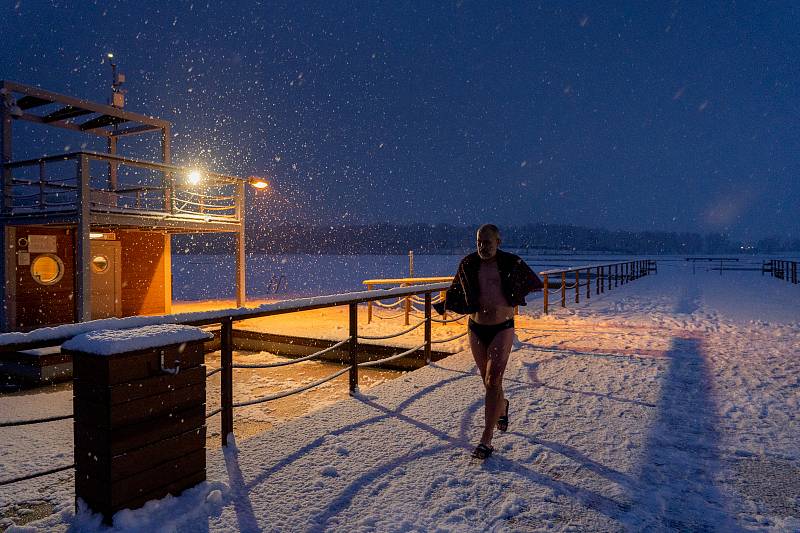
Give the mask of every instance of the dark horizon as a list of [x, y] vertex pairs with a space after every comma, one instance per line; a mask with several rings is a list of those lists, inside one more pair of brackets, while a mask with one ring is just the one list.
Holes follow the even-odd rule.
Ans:
[[[752, 242], [776, 234], [782, 239], [800, 238], [800, 138], [796, 131], [798, 62], [800, 35], [795, 28], [800, 6], [786, 2], [734, 5], [725, 2], [599, 5], [589, 2], [561, 4], [448, 2], [369, 3], [349, 1], [328, 5], [282, 2], [225, 5], [114, 1], [73, 7], [65, 3], [10, 2], [0, 22], [6, 49], [0, 60], [0, 77], [102, 102], [109, 97], [110, 69], [104, 57], [111, 50], [127, 77], [128, 109], [160, 116], [174, 122], [174, 161], [239, 175], [266, 175], [275, 183], [274, 197], [255, 200], [249, 219], [265, 225], [295, 218], [317, 223], [438, 222], [473, 225], [492, 219], [503, 225], [539, 223], [608, 227], [612, 230], [717, 233]], [[15, 157], [76, 149], [76, 145], [29, 128], [28, 155], [22, 142]]]
[[[248, 253], [372, 254], [383, 255], [406, 254], [409, 250], [424, 254], [451, 253], [462, 254], [474, 250], [476, 226], [419, 223], [399, 224], [384, 223], [362, 224], [312, 225], [296, 222], [267, 227], [248, 227], [246, 249]], [[502, 248], [520, 250], [540, 250], [544, 252], [613, 253], [688, 255], [707, 254], [745, 254], [750, 255], [789, 252], [800, 253], [800, 239], [784, 239], [769, 237], [752, 242], [741, 242], [719, 233], [637, 232], [552, 224], [529, 224], [502, 227]], [[178, 253], [232, 253], [234, 246], [232, 235], [179, 235], [173, 237], [173, 248]]]

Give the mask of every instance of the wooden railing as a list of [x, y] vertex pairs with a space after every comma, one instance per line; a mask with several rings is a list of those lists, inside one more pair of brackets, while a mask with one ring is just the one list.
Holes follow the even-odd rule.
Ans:
[[85, 202], [92, 211], [147, 211], [173, 215], [231, 221], [240, 221], [244, 201], [243, 180], [236, 177], [204, 171], [199, 174], [199, 183], [191, 184], [189, 178], [192, 170], [188, 168], [101, 153], [81, 151], [55, 156], [6, 163], [2, 169], [8, 176], [3, 194], [2, 215], [8, 215], [77, 210]]
[[[594, 291], [597, 296], [619, 285], [623, 285], [657, 270], [657, 264], [655, 260], [642, 259], [622, 262], [583, 266], [565, 269], [556, 269], [539, 272], [544, 284], [543, 297], [543, 311], [546, 315], [549, 311], [551, 293], [560, 295], [560, 307], [566, 307], [567, 301], [567, 291], [574, 291], [574, 302], [579, 304], [583, 288], [585, 288], [585, 298], [590, 300], [592, 292], [592, 280], [594, 280]], [[550, 289], [554, 276], [557, 280], [556, 289], [551, 291]]]

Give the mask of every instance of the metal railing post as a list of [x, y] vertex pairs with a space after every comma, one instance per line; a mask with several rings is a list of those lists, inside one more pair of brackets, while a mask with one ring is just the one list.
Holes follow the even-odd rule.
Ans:
[[544, 287], [543, 292], [543, 313], [548, 314], [549, 285], [548, 280], [548, 274], [543, 274], [543, 283]]
[[432, 326], [431, 315], [432, 305], [430, 292], [425, 292], [425, 327], [424, 331], [425, 349], [424, 347], [426, 364], [430, 364], [431, 360], [432, 338]]
[[357, 304], [351, 303], [349, 306], [349, 333], [350, 337], [349, 350], [349, 362], [350, 366], [349, 379], [349, 393], [352, 395], [358, 393], [358, 371], [357, 338], [358, 334], [357, 315]]
[[562, 272], [561, 275], [561, 306], [562, 308], [566, 306], [566, 272]]
[[579, 297], [580, 289], [580, 270], [576, 270], [575, 273], [575, 303], [577, 304], [579, 303], [580, 295]]
[[222, 446], [227, 446], [227, 435], [233, 433], [233, 376], [232, 360], [233, 346], [232, 319], [229, 317], [222, 320], [221, 325], [221, 381], [220, 385], [221, 389], [221, 436]]
[[591, 286], [591, 269], [587, 269], [587, 277], [586, 290], [587, 290], [586, 294], [586, 298], [590, 300]]
[[614, 287], [618, 287], [619, 273], [619, 264], [615, 264], [614, 267]]

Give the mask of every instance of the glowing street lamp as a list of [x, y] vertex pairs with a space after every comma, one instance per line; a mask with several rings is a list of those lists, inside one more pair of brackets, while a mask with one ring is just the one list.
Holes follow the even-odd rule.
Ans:
[[263, 190], [269, 188], [269, 183], [263, 178], [255, 176], [250, 176], [248, 179], [248, 183], [255, 188], [259, 190]]
[[198, 170], [190, 170], [187, 175], [187, 182], [191, 185], [195, 185], [199, 184], [202, 178], [202, 173]]

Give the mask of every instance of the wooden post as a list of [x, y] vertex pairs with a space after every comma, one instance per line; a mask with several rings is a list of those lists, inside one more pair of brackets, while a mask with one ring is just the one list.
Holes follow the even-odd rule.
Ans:
[[440, 294], [441, 302], [445, 305], [444, 308], [444, 312], [441, 319], [445, 320], [447, 319], [447, 315], [446, 302], [446, 291], [441, 291]]
[[222, 446], [227, 446], [227, 435], [233, 433], [234, 428], [233, 419], [233, 391], [232, 362], [233, 345], [232, 318], [224, 318], [221, 323], [221, 373], [221, 442]]
[[575, 303], [578, 304], [580, 296], [579, 297], [580, 289], [580, 270], [576, 270], [575, 273]]
[[425, 356], [426, 364], [430, 364], [431, 360], [432, 336], [432, 325], [431, 318], [432, 314], [431, 293], [426, 291], [425, 296], [425, 328], [424, 332], [425, 340]]
[[350, 337], [349, 346], [349, 362], [350, 366], [349, 379], [349, 393], [352, 395], [358, 393], [358, 369], [357, 338], [358, 334], [357, 317], [357, 304], [349, 304], [349, 333]]
[[561, 276], [561, 306], [562, 308], [566, 306], [566, 272], [562, 271]]
[[78, 219], [75, 236], [75, 245], [76, 251], [74, 259], [75, 273], [74, 296], [75, 322], [91, 321], [91, 289], [90, 250], [90, 180], [88, 159], [84, 154], [79, 157], [77, 169], [78, 177], [77, 203]]
[[543, 310], [545, 314], [548, 314], [548, 303], [549, 293], [548, 274], [543, 274]]
[[612, 288], [612, 276], [613, 278], [611, 266], [610, 264], [607, 269], [608, 273], [608, 290], [610, 291]]
[[615, 264], [614, 267], [614, 287], [618, 287], [619, 273], [619, 264]]
[[411, 307], [411, 301], [410, 296], [406, 296], [405, 299], [405, 306], [404, 304], [405, 310], [405, 325], [409, 325], [410, 323], [409, 319]]
[[586, 298], [590, 300], [591, 288], [591, 269], [587, 269], [587, 273], [586, 294]]

